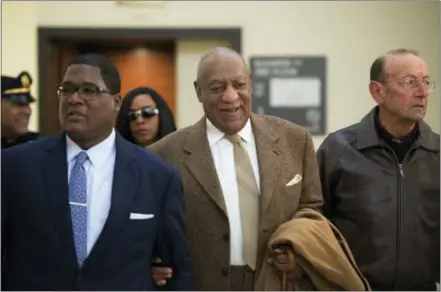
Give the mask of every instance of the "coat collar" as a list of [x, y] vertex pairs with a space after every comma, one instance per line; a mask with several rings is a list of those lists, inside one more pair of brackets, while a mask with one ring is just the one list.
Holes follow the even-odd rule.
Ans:
[[[373, 147], [379, 147], [383, 145], [383, 141], [380, 138], [377, 132], [375, 125], [375, 121], [379, 108], [380, 107], [376, 106], [363, 118], [359, 124], [359, 128], [360, 130], [358, 134], [357, 145], [358, 149], [363, 149]], [[420, 133], [416, 141], [417, 145], [431, 151], [440, 151], [440, 146], [439, 139], [433, 132], [428, 124], [423, 121], [419, 121], [418, 125]]]

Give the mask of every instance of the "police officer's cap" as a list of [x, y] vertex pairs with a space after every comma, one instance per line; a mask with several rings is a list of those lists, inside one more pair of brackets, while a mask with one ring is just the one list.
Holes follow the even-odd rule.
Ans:
[[15, 104], [20, 105], [27, 105], [35, 101], [30, 92], [30, 86], [32, 83], [32, 79], [29, 73], [23, 70], [17, 77], [4, 76], [3, 74], [1, 77], [1, 84], [2, 98], [6, 98], [10, 100]]

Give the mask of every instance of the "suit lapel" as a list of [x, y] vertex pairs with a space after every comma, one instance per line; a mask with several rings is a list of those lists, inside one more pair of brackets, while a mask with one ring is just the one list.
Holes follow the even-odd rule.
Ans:
[[136, 163], [136, 156], [133, 154], [140, 150], [133, 145], [125, 140], [118, 134], [116, 134], [116, 154], [114, 170], [113, 182], [111, 200], [111, 205], [108, 217], [102, 231], [84, 264], [84, 268], [93, 264], [118, 238], [118, 234], [123, 225], [129, 218], [130, 207], [136, 191], [136, 186], [138, 185], [139, 173]]
[[281, 154], [282, 153], [277, 143], [279, 139], [278, 135], [268, 124], [262, 117], [252, 114], [251, 121], [256, 143], [256, 148], [258, 160], [260, 176], [261, 202], [261, 214], [262, 218], [270, 203], [273, 195], [273, 189], [276, 184], [276, 181], [279, 175], [280, 169], [283, 162]]
[[206, 193], [224, 213], [226, 216], [227, 214], [226, 206], [224, 199], [211, 152], [206, 134], [206, 118], [204, 117], [196, 124], [195, 124], [187, 135], [184, 144], [184, 149], [188, 155], [185, 159], [185, 165], [203, 188]]
[[55, 232], [65, 253], [66, 262], [73, 265], [77, 265], [70, 213], [68, 193], [68, 177], [66, 149], [66, 140], [64, 134], [50, 140], [44, 156], [41, 162], [42, 175], [46, 190], [46, 194], [50, 208], [47, 213], [50, 220], [55, 226]]

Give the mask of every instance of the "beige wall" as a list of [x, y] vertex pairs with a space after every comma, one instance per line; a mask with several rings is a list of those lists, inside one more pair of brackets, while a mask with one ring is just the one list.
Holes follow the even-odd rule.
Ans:
[[[387, 2], [383, 1], [363, 2], [317, 2], [313, 1], [297, 2], [250, 2], [229, 1], [225, 2], [202, 1], [194, 2], [180, 1], [172, 2], [164, 1], [164, 5], [147, 6], [140, 4], [122, 6], [113, 1], [71, 1], [3, 2], [2, 20], [2, 73], [16, 74], [23, 68], [27, 68], [35, 77], [37, 72], [37, 53], [36, 26], [160, 27], [241, 27], [243, 31], [243, 52], [246, 59], [253, 55], [319, 54], [328, 56], [328, 72], [327, 77], [328, 131], [333, 131], [358, 121], [374, 104], [367, 90], [370, 64], [376, 56], [392, 48], [405, 47], [418, 49], [429, 64], [432, 75], [440, 87], [440, 15], [439, 2]], [[177, 81], [178, 127], [193, 123], [203, 113], [197, 101], [191, 83], [194, 77], [197, 60], [204, 50], [222, 41], [200, 42], [181, 40], [178, 44], [178, 72]], [[440, 130], [439, 86], [434, 93], [426, 120], [436, 132]], [[317, 148], [324, 137], [314, 137]], [[35, 115], [31, 128], [37, 128]], [[38, 92], [35, 85], [33, 92]]]
[[[31, 88], [31, 93], [38, 99], [38, 89], [37, 85], [38, 81], [38, 72], [37, 49], [38, 45], [37, 34], [37, 2], [10, 2], [2, 1], [1, 6], [1, 18], [2, 22], [1, 33], [1, 73], [10, 76], [17, 76], [21, 71], [25, 70], [29, 72], [33, 79], [33, 84]], [[38, 108], [35, 102], [32, 107], [34, 113], [31, 118], [30, 124], [30, 128], [34, 130], [38, 129], [37, 125], [38, 117]]]

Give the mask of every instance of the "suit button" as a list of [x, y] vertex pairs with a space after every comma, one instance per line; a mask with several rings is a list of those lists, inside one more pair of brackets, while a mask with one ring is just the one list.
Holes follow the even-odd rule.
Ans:
[[221, 268], [221, 276], [226, 277], [228, 276], [228, 269], [223, 268], [222, 270]]
[[225, 233], [225, 235], [224, 233], [222, 237], [224, 241], [229, 241], [229, 234]]
[[76, 276], [75, 287], [76, 285], [76, 290], [83, 290], [82, 285], [83, 277], [81, 271], [77, 271]]

